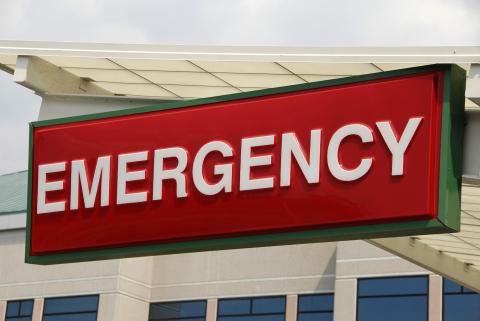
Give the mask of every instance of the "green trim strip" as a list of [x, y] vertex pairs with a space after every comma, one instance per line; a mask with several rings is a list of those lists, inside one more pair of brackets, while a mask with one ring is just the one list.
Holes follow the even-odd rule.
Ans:
[[456, 231], [460, 230], [461, 183], [463, 154], [463, 144], [464, 114], [466, 74], [465, 70], [454, 64], [445, 72], [442, 120], [441, 151], [440, 152], [440, 174], [439, 189], [438, 212], [438, 219], [446, 226]]
[[27, 203], [26, 228], [25, 256], [25, 262], [29, 263], [30, 258], [33, 258], [30, 256], [31, 240], [31, 217], [32, 203], [33, 181], [33, 149], [34, 151], [33, 142], [33, 135], [34, 129], [32, 123], [29, 126], [29, 145], [28, 168], [28, 180]]
[[334, 241], [402, 236], [406, 233], [414, 235], [448, 232], [452, 232], [437, 220], [407, 222], [371, 225], [307, 231], [269, 234], [218, 239], [198, 240], [186, 242], [145, 245], [91, 250], [87, 251], [73, 252], [39, 256], [30, 256], [26, 262], [37, 264], [53, 264], [86, 261], [96, 260], [125, 258], [129, 257], [159, 255], [218, 250], [272, 246]]
[[[154, 255], [254, 247], [360, 239], [453, 232], [458, 231], [460, 214], [461, 159], [462, 151], [463, 123], [465, 72], [460, 67], [452, 65], [431, 65], [425, 66], [330, 80], [290, 86], [215, 97], [168, 103], [160, 105], [41, 121], [30, 123], [27, 226], [25, 262], [35, 264], [52, 264]], [[33, 133], [35, 128], [39, 127], [143, 113], [194, 106], [287, 93], [333, 86], [356, 83], [429, 72], [445, 71], [441, 139], [438, 219], [434, 220], [403, 222], [347, 227], [326, 228], [314, 230], [201, 240], [183, 242], [98, 249], [38, 256], [30, 256], [30, 249], [33, 153]]]

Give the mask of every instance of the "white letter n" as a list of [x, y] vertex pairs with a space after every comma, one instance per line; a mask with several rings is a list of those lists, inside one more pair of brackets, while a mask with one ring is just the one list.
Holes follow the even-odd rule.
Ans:
[[319, 182], [320, 168], [320, 151], [321, 129], [311, 130], [310, 141], [310, 150], [309, 161], [307, 161], [295, 133], [285, 133], [282, 135], [281, 156], [280, 186], [290, 186], [291, 180], [291, 171], [292, 155], [294, 156], [307, 182], [311, 184]]

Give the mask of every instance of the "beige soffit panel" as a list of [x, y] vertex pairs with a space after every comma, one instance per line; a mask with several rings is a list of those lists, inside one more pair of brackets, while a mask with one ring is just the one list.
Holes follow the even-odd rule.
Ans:
[[41, 58], [53, 64], [63, 68], [76, 68], [99, 69], [122, 69], [122, 68], [109, 60], [104, 58], [96, 58], [62, 57], [56, 57], [46, 56]]
[[119, 58], [117, 59], [112, 59], [112, 61], [123, 67], [127, 69], [136, 70], [146, 70], [169, 71], [181, 71], [200, 72], [203, 70], [190, 62], [185, 60], [170, 60], [148, 59], [123, 59]]
[[137, 96], [154, 97], [158, 97], [173, 98], [177, 97], [177, 96], [162, 88], [154, 84], [126, 84], [122, 83], [100, 82], [94, 82], [99, 86], [117, 95]]
[[179, 72], [157, 71], [136, 71], [136, 73], [149, 80], [152, 82], [160, 84], [190, 85], [215, 86], [229, 86], [229, 84], [214, 76], [208, 73], [202, 72]]
[[302, 83], [307, 82], [295, 75], [285, 75], [263, 74], [245, 74], [223, 73], [216, 73], [215, 75], [224, 80], [230, 84], [237, 87], [266, 87], [264, 88], [278, 87]]
[[181, 97], [198, 98], [210, 97], [229, 94], [241, 92], [237, 89], [232, 87], [225, 87], [203, 86], [193, 86], [171, 85], [164, 85], [163, 87], [176, 94]]
[[291, 74], [291, 72], [286, 69], [279, 64], [274, 62], [256, 62], [234, 61], [193, 61], [196, 65], [209, 72], [216, 73], [241, 73], [254, 74], [258, 73], [269, 74]]
[[294, 73], [299, 74], [307, 74], [330, 75], [344, 76], [353, 75], [365, 74], [377, 72], [382, 71], [370, 63], [324, 63], [302, 62], [281, 62], [281, 65], [285, 67]]
[[149, 83], [149, 81], [132, 73], [127, 70], [119, 70], [97, 69], [75, 68], [63, 68], [70, 72], [79, 77], [88, 78], [97, 81], [115, 82], [124, 83]]

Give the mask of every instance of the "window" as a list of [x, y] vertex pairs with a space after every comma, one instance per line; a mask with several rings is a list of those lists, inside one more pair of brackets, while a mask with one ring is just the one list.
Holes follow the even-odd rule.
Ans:
[[334, 294], [315, 294], [313, 295], [300, 295], [298, 298], [298, 314], [297, 321], [333, 321], [334, 299]]
[[480, 294], [447, 279], [444, 279], [443, 284], [443, 321], [480, 321]]
[[42, 321], [96, 321], [98, 308], [98, 295], [92, 295], [88, 296], [69, 297], [53, 298], [46, 298], [44, 304], [43, 317]]
[[8, 301], [5, 321], [31, 321], [32, 317], [33, 307], [33, 300], [21, 300], [19, 301]]
[[173, 302], [163, 303], [154, 303], [150, 305], [149, 317], [149, 321], [205, 321], [206, 311], [206, 303], [205, 299], [200, 301]]
[[252, 298], [230, 299], [222, 299], [218, 301], [218, 316], [217, 321], [284, 321], [285, 319], [286, 300], [284, 296], [279, 297], [264, 297]]
[[407, 320], [412, 321], [427, 321], [428, 315], [428, 276], [417, 276], [413, 277], [400, 277], [384, 278], [358, 279], [357, 304], [357, 321], [403, 321]]

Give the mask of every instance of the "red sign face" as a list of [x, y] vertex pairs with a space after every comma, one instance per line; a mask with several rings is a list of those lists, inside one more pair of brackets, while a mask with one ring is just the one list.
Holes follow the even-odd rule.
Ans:
[[[75, 253], [81, 253], [78, 260], [111, 257], [102, 253], [127, 247], [134, 252], [117, 256], [169, 253], [217, 248], [209, 245], [226, 239], [239, 241], [218, 248], [240, 247], [251, 235], [260, 236], [258, 243], [245, 246], [296, 242], [291, 237], [312, 231], [345, 230], [371, 224], [371, 236], [375, 236], [375, 227], [379, 227], [379, 236], [394, 230], [393, 225], [403, 226], [401, 235], [439, 221], [439, 189], [441, 177], [442, 119], [446, 115], [445, 102], [446, 74], [451, 70], [442, 66], [395, 74], [385, 74], [330, 83], [280, 90], [276, 93], [262, 91], [239, 98], [230, 96], [177, 104], [166, 108], [148, 108], [116, 116], [100, 114], [77, 120], [63, 120], [33, 124], [31, 166], [28, 258], [65, 257], [51, 262], [77, 260]], [[265, 242], [266, 236], [280, 237], [280, 242]], [[413, 229], [406, 228], [406, 222], [414, 222]], [[290, 240], [282, 241], [280, 235], [291, 236]], [[441, 224], [434, 224], [438, 232]]]

